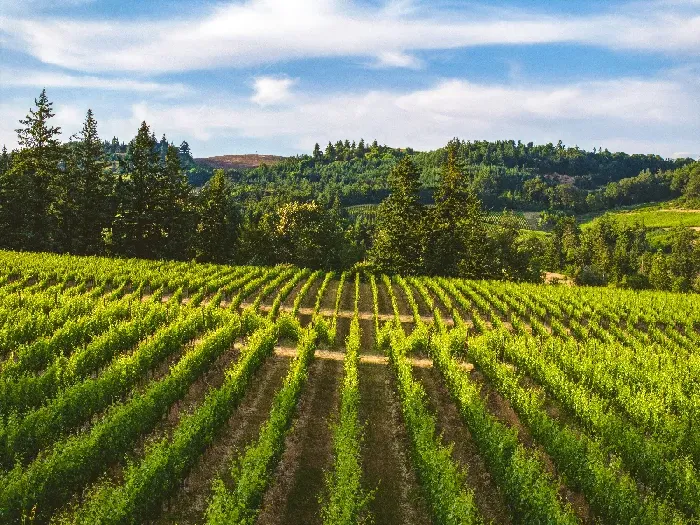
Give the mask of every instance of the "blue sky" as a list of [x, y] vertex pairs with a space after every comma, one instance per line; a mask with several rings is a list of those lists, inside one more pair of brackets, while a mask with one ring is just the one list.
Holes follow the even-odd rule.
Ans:
[[308, 153], [316, 142], [364, 138], [399, 147], [435, 149], [455, 135], [465, 139], [512, 139], [538, 143], [559, 141], [589, 149], [602, 146], [614, 151], [700, 157], [700, 0], [590, 1], [517, 0], [485, 2], [405, 0], [254, 0], [226, 2], [107, 0], [0, 0], [0, 143], [16, 146], [15, 128], [44, 86], [53, 102], [66, 139], [79, 130], [87, 108], [94, 110], [102, 137], [129, 140], [144, 119], [158, 136], [163, 134], [176, 143], [187, 139], [196, 156], [251, 152], [283, 154]]

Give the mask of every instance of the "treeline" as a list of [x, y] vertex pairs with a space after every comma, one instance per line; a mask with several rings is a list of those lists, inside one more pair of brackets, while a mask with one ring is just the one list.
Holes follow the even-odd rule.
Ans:
[[8, 153], [4, 147], [0, 164], [0, 243], [4, 249], [67, 252], [77, 254], [102, 254], [151, 258], [222, 260], [220, 253], [237, 235], [239, 213], [223, 176], [216, 178], [199, 193], [194, 193], [182, 168], [182, 156], [189, 156], [189, 148], [177, 147], [163, 139], [159, 142], [146, 123], [142, 124], [116, 166], [98, 135], [97, 124], [92, 112], [88, 111], [82, 130], [65, 144], [60, 141], [61, 129], [50, 124], [55, 113], [44, 90], [17, 131], [19, 150]]
[[563, 216], [555, 220], [551, 236], [545, 244], [549, 269], [562, 271], [573, 277], [577, 284], [588, 285], [615, 285], [620, 287], [641, 289], [650, 288], [683, 292], [691, 291], [700, 292], [700, 234], [688, 228], [679, 227], [670, 232], [670, 247], [665, 251], [652, 248], [645, 229], [641, 224], [630, 226], [616, 222], [612, 216], [604, 215], [592, 223], [590, 228], [583, 231], [573, 216]]
[[524, 238], [520, 237], [519, 222], [514, 216], [512, 221], [502, 220], [496, 225], [488, 224], [482, 203], [471, 187], [469, 174], [461, 170], [458, 156], [460, 144], [459, 139], [453, 139], [447, 146], [447, 158], [441, 174], [440, 184], [434, 193], [434, 206], [426, 206], [420, 201], [419, 194], [421, 185], [419, 172], [411, 157], [406, 157], [398, 163], [389, 176], [391, 195], [381, 203], [377, 212], [368, 257], [369, 264], [378, 271], [390, 273], [435, 275], [477, 278], [537, 281], [541, 279], [543, 259], [536, 254], [542, 250], [539, 240], [534, 237]]
[[[381, 203], [372, 221], [350, 218], [342, 203], [343, 177], [335, 179], [337, 194], [316, 193], [299, 173], [294, 175], [297, 191], [278, 191], [262, 183], [274, 168], [263, 166], [236, 178], [219, 170], [200, 188], [189, 183], [186, 165], [192, 157], [186, 142], [177, 147], [164, 137], [159, 141], [144, 121], [129, 143], [101, 141], [92, 111], [88, 111], [82, 130], [64, 143], [60, 141], [61, 130], [51, 124], [53, 108], [43, 91], [17, 131], [19, 150], [0, 155], [0, 247], [5, 249], [217, 262], [222, 263], [271, 265], [285, 263], [317, 269], [347, 269], [360, 263], [380, 272], [539, 281], [545, 270], [562, 270], [582, 283], [688, 290], [699, 287], [700, 244], [691, 230], [680, 232], [667, 252], [656, 253], [641, 228], [623, 228], [604, 219], [583, 233], [572, 217], [555, 213], [551, 235], [522, 231], [519, 218], [507, 215], [491, 225], [483, 201], [485, 168], [464, 164], [464, 142], [454, 138], [444, 149], [443, 163], [433, 179], [426, 180], [417, 161], [420, 155], [363, 142], [331, 145], [334, 155], [357, 155], [348, 161], [316, 159], [326, 170], [343, 163], [358, 163], [378, 169], [392, 161]], [[700, 163], [692, 163], [666, 172], [646, 173], [614, 183], [620, 192], [642, 198], [667, 183], [670, 191], [681, 191], [690, 203], [700, 188]], [[377, 172], [368, 168], [366, 189]], [[367, 150], [361, 159], [356, 152]], [[300, 160], [285, 161], [289, 166]]]
[[[649, 173], [655, 175], [661, 172], [680, 169], [692, 163], [692, 159], [664, 159], [657, 155], [631, 155], [600, 150], [588, 152], [576, 147], [566, 147], [562, 143], [541, 145], [511, 141], [459, 141], [455, 155], [461, 170], [469, 175], [470, 188], [486, 207], [494, 209], [555, 210], [579, 213], [611, 208], [625, 204], [631, 199], [639, 199], [640, 195], [627, 193], [624, 181]], [[274, 192], [287, 194], [291, 198], [332, 200], [336, 195], [344, 206], [380, 202], [387, 196], [390, 189], [389, 173], [403, 157], [411, 156], [420, 174], [422, 203], [430, 203], [439, 184], [443, 166], [447, 157], [447, 149], [443, 148], [428, 152], [416, 152], [409, 148], [399, 149], [377, 144], [376, 140], [367, 145], [361, 138], [358, 142], [347, 140], [327, 144], [323, 149], [318, 143], [311, 154], [289, 158], [273, 167], [264, 165], [251, 170], [231, 170], [228, 175], [246, 186], [246, 192], [250, 195]], [[666, 184], [663, 195], [674, 199], [682, 194], [683, 186]], [[654, 195], [648, 192], [642, 198], [654, 200]]]

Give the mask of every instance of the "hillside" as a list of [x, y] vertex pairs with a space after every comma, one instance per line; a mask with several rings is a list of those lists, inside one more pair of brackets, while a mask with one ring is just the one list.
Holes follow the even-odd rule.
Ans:
[[240, 155], [225, 155], [202, 158], [194, 158], [195, 162], [200, 165], [216, 169], [236, 169], [255, 168], [263, 164], [270, 165], [274, 165], [285, 159], [285, 157], [274, 155], [242, 154]]
[[[0, 252], [0, 379], [0, 404], [14, 423], [1, 428], [0, 522], [19, 523], [31, 512], [39, 524], [61, 515], [70, 523], [241, 523], [241, 516], [260, 516], [260, 523], [321, 523], [327, 509], [370, 513], [379, 524], [426, 523], [456, 509], [468, 524], [481, 519], [510, 524], [523, 512], [539, 523], [680, 523], [700, 517], [699, 442], [691, 400], [698, 396], [696, 349], [700, 341], [700, 303], [690, 295], [591, 288], [344, 273], [313, 272], [289, 266], [251, 267]], [[211, 485], [222, 475], [228, 484]]]

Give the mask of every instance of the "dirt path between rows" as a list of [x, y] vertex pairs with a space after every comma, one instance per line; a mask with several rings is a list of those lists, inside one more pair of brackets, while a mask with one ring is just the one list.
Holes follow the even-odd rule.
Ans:
[[421, 382], [426, 392], [429, 409], [436, 416], [437, 428], [443, 439], [443, 443], [449, 444], [453, 447], [452, 455], [457, 464], [466, 470], [466, 485], [474, 490], [474, 499], [480, 514], [489, 522], [496, 524], [508, 524], [512, 523], [506, 501], [489, 473], [487, 468], [456, 406], [442, 380], [438, 371], [431, 367], [419, 367], [413, 366], [413, 371], [415, 379]]
[[291, 361], [289, 357], [273, 355], [269, 357], [253, 377], [243, 398], [241, 403], [222, 430], [219, 436], [200, 458], [191, 472], [183, 481], [180, 490], [164, 504], [160, 518], [152, 523], [163, 524], [176, 523], [184, 525], [202, 522], [211, 492], [211, 485], [214, 478], [220, 475], [229, 489], [233, 488], [230, 473], [232, 462], [244, 450], [245, 446], [256, 438], [260, 427], [268, 417], [276, 391], [280, 388]]
[[394, 388], [391, 368], [387, 365], [367, 362], [360, 362], [359, 367], [359, 384], [361, 400], [360, 411], [360, 419], [364, 424], [363, 461], [364, 482], [367, 490], [377, 489], [368, 508], [372, 515], [376, 524], [389, 525], [422, 525], [431, 523], [426, 502], [423, 497], [409, 458], [409, 444]]
[[342, 361], [319, 359], [313, 361], [310, 366], [308, 379], [297, 410], [297, 415], [293, 423], [292, 429], [286, 439], [284, 452], [275, 473], [274, 480], [263, 499], [261, 510], [256, 523], [262, 525], [303, 524], [307, 525], [321, 523], [319, 498], [324, 490], [324, 473], [333, 467], [331, 421], [338, 416], [339, 390], [343, 372]]
[[475, 368], [470, 375], [471, 379], [481, 386], [481, 394], [486, 404], [488, 411], [496, 417], [500, 422], [517, 431], [518, 439], [526, 448], [537, 452], [541, 459], [545, 470], [556, 480], [558, 491], [562, 500], [570, 503], [576, 515], [583, 524], [594, 523], [590, 508], [583, 494], [569, 488], [558, 475], [557, 470], [552, 460], [542, 447], [535, 440], [527, 427], [522, 421], [508, 400], [489, 384], [485, 377], [479, 370]]

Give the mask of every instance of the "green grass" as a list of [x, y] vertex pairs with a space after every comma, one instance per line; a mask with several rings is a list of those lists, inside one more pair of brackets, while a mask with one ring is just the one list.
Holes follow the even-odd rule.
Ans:
[[[645, 207], [627, 211], [622, 211], [611, 213], [615, 221], [622, 225], [629, 226], [640, 224], [647, 228], [662, 228], [685, 227], [700, 227], [700, 210], [661, 209], [657, 207]], [[590, 227], [594, 221], [589, 219], [582, 224], [583, 229]]]

